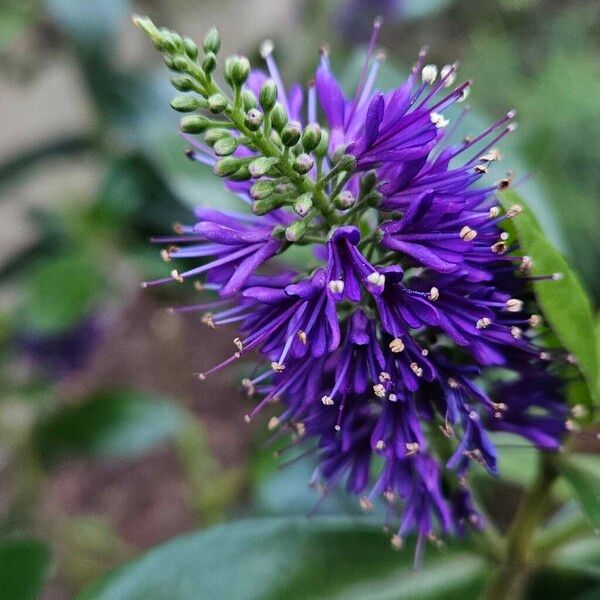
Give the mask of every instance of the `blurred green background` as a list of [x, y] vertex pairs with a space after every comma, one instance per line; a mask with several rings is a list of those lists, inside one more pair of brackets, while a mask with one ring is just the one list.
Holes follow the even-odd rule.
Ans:
[[[204, 168], [187, 160], [168, 101], [172, 94], [159, 57], [131, 25], [130, 14], [137, 11], [199, 40], [213, 23], [221, 30], [225, 54], [241, 51], [256, 59], [260, 40], [274, 38], [278, 61], [288, 79], [308, 80], [322, 42], [330, 43], [334, 63], [351, 79], [359, 62], [351, 49], [366, 42], [373, 17], [382, 13], [386, 21], [380, 41], [388, 56], [382, 79], [391, 83], [412, 64], [421, 45], [429, 45], [431, 63], [461, 62], [461, 76], [474, 80], [468, 131], [516, 107], [520, 128], [504, 145], [503, 168], [526, 180], [519, 187], [553, 242], [567, 255], [597, 303], [600, 298], [600, 10], [598, 1], [492, 0], [303, 1], [299, 0], [146, 0], [3, 0], [0, 6], [0, 514], [0, 568], [12, 556], [21, 556], [37, 575], [23, 575], [22, 586], [1, 597], [66, 600], [114, 566], [173, 536], [236, 516], [307, 514], [315, 500], [307, 485], [310, 463], [279, 471], [271, 449], [263, 449], [264, 431], [242, 423], [249, 402], [232, 383], [241, 374], [228, 372], [200, 386], [192, 374], [231, 354], [230, 336], [205, 330], [196, 316], [167, 314], [164, 307], [190, 300], [177, 287], [143, 292], [138, 282], [169, 271], [147, 239], [188, 218], [196, 204], [225, 205], [236, 202]], [[536, 457], [531, 450], [506, 448], [506, 484], [490, 484], [488, 501], [501, 528], [506, 525]], [[357, 508], [343, 496], [326, 499], [324, 512], [350, 514]]]

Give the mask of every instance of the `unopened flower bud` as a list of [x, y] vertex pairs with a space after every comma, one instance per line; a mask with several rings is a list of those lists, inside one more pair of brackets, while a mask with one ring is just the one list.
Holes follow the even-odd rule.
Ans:
[[315, 150], [319, 144], [322, 135], [320, 126], [317, 124], [310, 124], [306, 126], [306, 127], [302, 136], [302, 144], [305, 151], [309, 153]]
[[217, 141], [222, 138], [230, 135], [228, 131], [218, 128], [214, 128], [216, 129], [211, 129], [207, 131], [204, 137], [204, 141], [210, 146], [214, 146]]
[[285, 232], [285, 236], [288, 241], [293, 242], [297, 242], [303, 237], [307, 230], [309, 226], [309, 220], [302, 219], [294, 222], [286, 228]]
[[338, 194], [334, 200], [334, 205], [339, 209], [343, 210], [351, 208], [356, 202], [356, 199], [352, 193], [348, 190], [344, 190]]
[[210, 121], [205, 117], [201, 115], [195, 115], [191, 116], [186, 116], [181, 119], [180, 124], [181, 131], [185, 133], [196, 134], [202, 133], [210, 127]]
[[273, 80], [269, 79], [262, 86], [260, 90], [259, 99], [260, 104], [264, 111], [268, 112], [272, 110], [277, 100], [278, 92], [277, 86]]
[[219, 156], [228, 156], [232, 154], [237, 148], [238, 142], [233, 136], [227, 135], [216, 141], [213, 147], [216, 155]]
[[300, 216], [305, 216], [313, 206], [312, 195], [310, 192], [300, 195], [294, 204], [294, 211]]
[[228, 100], [222, 93], [218, 93], [213, 95], [208, 98], [208, 105], [209, 109], [212, 113], [217, 114], [223, 112], [227, 108], [228, 104]]
[[278, 159], [274, 157], [260, 157], [252, 161], [249, 165], [249, 170], [252, 176], [256, 178], [261, 177], [267, 174], [272, 167], [278, 162]]
[[216, 162], [213, 168], [213, 172], [220, 177], [226, 177], [231, 175], [237, 171], [241, 167], [243, 163], [240, 159], [234, 157], [228, 156], [229, 157], [222, 158]]
[[257, 131], [260, 127], [263, 121], [263, 114], [257, 109], [252, 109], [247, 112], [245, 119], [245, 123], [246, 127], [252, 131]]
[[377, 173], [373, 170], [366, 173], [360, 180], [360, 192], [363, 197], [365, 195], [375, 188], [377, 181]]
[[327, 130], [323, 129], [321, 131], [321, 137], [320, 141], [315, 150], [316, 157], [322, 158], [326, 156], [328, 151], [329, 141], [329, 134]]
[[198, 56], [198, 47], [192, 39], [188, 38], [184, 38], [183, 43], [184, 49], [187, 56], [192, 60], [196, 60]]
[[212, 28], [207, 34], [204, 39], [203, 44], [203, 49], [205, 53], [212, 53], [216, 54], [219, 52], [221, 44], [220, 36], [218, 31], [216, 28]]
[[295, 171], [301, 174], [305, 174], [309, 172], [313, 168], [314, 164], [314, 160], [312, 156], [306, 153], [302, 153], [296, 157], [293, 167]]
[[260, 216], [264, 215], [274, 210], [279, 207], [279, 202], [277, 197], [269, 197], [262, 199], [253, 201], [251, 206], [251, 210], [254, 215]]
[[229, 176], [230, 181], [246, 181], [252, 178], [247, 164], [243, 164], [239, 169]]
[[340, 158], [337, 164], [338, 168], [343, 171], [348, 172], [354, 171], [356, 167], [357, 162], [356, 157], [351, 154], [343, 154]]
[[210, 74], [215, 70], [217, 63], [216, 55], [212, 52], [208, 52], [205, 56], [202, 62], [202, 69], [205, 73]]
[[173, 99], [170, 104], [173, 109], [179, 112], [192, 112], [200, 108], [202, 105], [201, 101], [197, 98], [190, 96], [179, 96]]
[[227, 59], [225, 63], [224, 76], [228, 84], [232, 87], [237, 88], [244, 84], [250, 72], [250, 64], [247, 58], [243, 56], [234, 56]]
[[257, 108], [258, 104], [256, 97], [251, 90], [245, 88], [242, 92], [242, 102], [244, 110], [247, 112], [252, 109]]
[[188, 66], [188, 59], [184, 56], [173, 56], [172, 59], [173, 70], [179, 72], [183, 72], [187, 70]]
[[148, 17], [134, 16], [133, 21], [134, 25], [145, 33], [155, 48], [162, 51], [166, 49], [165, 40], [163, 35]]
[[173, 87], [179, 91], [185, 92], [190, 91], [194, 89], [194, 83], [190, 77], [184, 76], [176, 76], [171, 78], [171, 83]]
[[278, 102], [276, 102], [271, 112], [271, 120], [273, 128], [280, 133], [288, 122], [288, 117], [286, 112], [282, 105]]
[[292, 147], [296, 145], [300, 139], [302, 131], [300, 123], [295, 121], [291, 121], [285, 125], [281, 133], [281, 139], [283, 144], [287, 147]]
[[251, 197], [255, 200], [260, 200], [265, 198], [271, 195], [275, 190], [276, 185], [275, 181], [271, 180], [262, 179], [253, 184], [250, 190]]

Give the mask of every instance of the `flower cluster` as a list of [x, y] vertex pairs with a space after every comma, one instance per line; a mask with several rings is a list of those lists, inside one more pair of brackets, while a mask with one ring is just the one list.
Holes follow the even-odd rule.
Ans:
[[[389, 522], [398, 528], [391, 541], [398, 547], [405, 536], [416, 532], [420, 548], [424, 539], [483, 525], [469, 492], [467, 474], [474, 461], [495, 474], [498, 455], [487, 431], [501, 430], [522, 436], [541, 449], [558, 449], [567, 414], [558, 378], [549, 373], [555, 358], [536, 343], [540, 317], [526, 310], [534, 307], [528, 274], [531, 264], [507, 234], [502, 224], [520, 213], [518, 204], [503, 211], [496, 195], [510, 184], [509, 178], [489, 186], [481, 183], [490, 163], [500, 158], [495, 145], [514, 128], [512, 111], [477, 136], [452, 143], [450, 121], [462, 118], [459, 105], [467, 96], [471, 82], [455, 85], [456, 65], [426, 65], [423, 51], [406, 81], [390, 93], [377, 91], [375, 83], [382, 57], [374, 52], [379, 22], [375, 27], [360, 80], [352, 96], [344, 95], [324, 51], [314, 78], [305, 89], [296, 84], [284, 87], [268, 41], [261, 48], [267, 70], [253, 70], [245, 56], [227, 58], [223, 76], [232, 93], [225, 93], [213, 77], [220, 41], [215, 29], [204, 40], [202, 59], [196, 44], [140, 18], [137, 23], [165, 55], [176, 89], [195, 93], [174, 99], [175, 110], [197, 113], [184, 117], [181, 124], [191, 159], [210, 165], [250, 209], [235, 213], [200, 207], [194, 224], [176, 227], [175, 236], [156, 240], [170, 245], [163, 252], [164, 260], [199, 259], [189, 270], [173, 270], [170, 277], [146, 285], [195, 280], [198, 288], [219, 294], [215, 301], [175, 310], [197, 310], [211, 328], [236, 322], [239, 332], [231, 358], [200, 375], [201, 379], [257, 349], [266, 361], [258, 376], [243, 381], [247, 393], [258, 400], [247, 421], [272, 404], [282, 408], [268, 425], [298, 442], [311, 441], [320, 459], [312, 483], [325, 493], [339, 483], [358, 496], [364, 509], [381, 497], [389, 508]], [[315, 266], [304, 271], [282, 270], [279, 258], [291, 246], [305, 246]], [[491, 368], [497, 376], [485, 379]]]

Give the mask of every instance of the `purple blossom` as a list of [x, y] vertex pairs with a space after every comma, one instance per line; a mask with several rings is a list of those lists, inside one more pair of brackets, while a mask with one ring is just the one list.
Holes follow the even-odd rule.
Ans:
[[[243, 383], [248, 395], [258, 399], [246, 420], [251, 421], [265, 406], [276, 403], [282, 408], [268, 427], [291, 434], [294, 444], [313, 439], [320, 460], [311, 482], [324, 494], [338, 483], [359, 496], [364, 509], [381, 499], [388, 505], [389, 524], [397, 529], [392, 542], [398, 547], [405, 535], [417, 534], [419, 559], [424, 541], [449, 532], [464, 533], [467, 525], [483, 526], [467, 486], [470, 464], [478, 462], [494, 475], [497, 471], [497, 451], [487, 431], [506, 431], [523, 437], [540, 449], [557, 450], [565, 430], [566, 408], [560, 381], [562, 351], [541, 350], [534, 328], [539, 324], [527, 274], [529, 264], [501, 226], [520, 212], [518, 205], [502, 211], [497, 195], [510, 183], [482, 185], [489, 163], [500, 159], [495, 145], [513, 129], [511, 111], [476, 137], [455, 144], [448, 124], [464, 115], [456, 105], [466, 98], [471, 82], [455, 85], [456, 65], [426, 65], [423, 51], [406, 81], [387, 94], [375, 89], [382, 56], [374, 52], [380, 23], [376, 23], [362, 73], [354, 95], [344, 96], [325, 51], [306, 94], [296, 85], [285, 88], [268, 43], [261, 48], [268, 72], [252, 70], [237, 91], [260, 97], [268, 77], [276, 84], [284, 121], [278, 125], [267, 119], [259, 133], [239, 125], [236, 141], [247, 140], [232, 153], [236, 174], [225, 178], [226, 183], [256, 214], [198, 209], [195, 224], [177, 227], [175, 236], [156, 240], [172, 245], [163, 252], [164, 259], [198, 259], [200, 265], [147, 285], [202, 278], [201, 289], [219, 294], [218, 300], [174, 310], [199, 312], [210, 327], [238, 324], [233, 356], [200, 375], [202, 379], [256, 349], [262, 356], [261, 368]], [[309, 247], [318, 265], [298, 272], [282, 272], [274, 260], [294, 244]], [[192, 159], [211, 165], [217, 161], [209, 144], [190, 138]], [[486, 379], [490, 367], [501, 367], [515, 379], [511, 383], [491, 384]], [[436, 451], [435, 435], [447, 437], [452, 450], [444, 454]], [[256, 210], [256, 202], [267, 198], [270, 210]], [[320, 108], [325, 120], [316, 129]], [[268, 163], [251, 163], [262, 156]]]

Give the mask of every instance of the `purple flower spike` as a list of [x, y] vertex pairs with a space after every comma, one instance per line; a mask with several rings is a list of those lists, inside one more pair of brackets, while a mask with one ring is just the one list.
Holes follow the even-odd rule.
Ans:
[[[231, 92], [222, 90], [211, 75], [218, 46], [212, 33], [207, 42], [213, 49], [193, 69], [183, 70], [201, 99], [177, 98], [172, 105], [181, 111], [205, 110], [205, 114], [186, 115], [182, 122], [190, 158], [210, 166], [247, 207], [235, 213], [206, 208], [196, 210], [196, 223], [177, 227], [175, 236], [154, 240], [170, 245], [162, 252], [164, 260], [188, 259], [198, 263], [147, 285], [194, 279], [197, 287], [216, 297], [176, 312], [200, 311], [202, 322], [213, 328], [237, 324], [233, 355], [200, 375], [201, 380], [253, 350], [260, 355], [260, 366], [242, 385], [255, 404], [245, 420], [251, 421], [266, 407], [276, 403], [280, 412], [268, 422], [278, 437], [290, 434], [294, 445], [309, 442], [319, 458], [311, 483], [325, 493], [338, 484], [359, 497], [365, 511], [378, 501], [387, 505], [388, 523], [396, 532], [391, 541], [398, 548], [407, 535], [416, 535], [418, 564], [427, 540], [484, 526], [468, 488], [468, 473], [474, 461], [496, 475], [498, 452], [488, 431], [510, 432], [547, 451], [559, 450], [568, 416], [562, 385], [566, 362], [562, 350], [546, 350], [538, 345], [543, 329], [527, 274], [532, 260], [518, 254], [518, 245], [504, 229], [505, 221], [521, 213], [517, 204], [504, 211], [497, 195], [511, 185], [511, 176], [493, 185], [483, 183], [489, 165], [501, 158], [496, 146], [514, 127], [512, 110], [478, 135], [454, 141], [452, 126], [465, 115], [459, 106], [470, 90], [470, 81], [456, 84], [457, 66], [426, 64], [423, 50], [406, 80], [387, 93], [377, 89], [377, 75], [384, 56], [375, 51], [380, 22], [376, 21], [359, 81], [353, 93], [345, 96], [324, 50], [306, 94], [298, 84], [285, 87], [268, 41], [260, 48], [267, 70], [253, 70], [243, 56], [227, 58], [223, 76]], [[161, 31], [144, 22], [155, 44], [177, 54]], [[298, 271], [282, 271], [283, 261], [292, 246]], [[491, 374], [492, 367], [506, 376], [501, 384]], [[179, 54], [174, 65], [184, 67], [189, 59]], [[189, 87], [187, 80], [174, 79], [177, 86]]]

